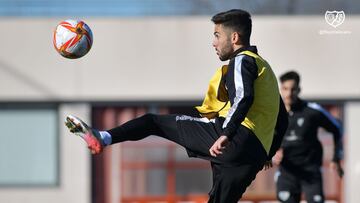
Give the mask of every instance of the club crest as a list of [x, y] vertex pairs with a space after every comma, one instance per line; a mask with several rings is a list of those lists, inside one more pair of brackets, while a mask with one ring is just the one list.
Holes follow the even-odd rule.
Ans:
[[284, 201], [288, 200], [290, 196], [290, 192], [288, 191], [280, 191], [278, 194], [279, 199], [283, 201]]
[[343, 23], [345, 19], [345, 15], [344, 11], [326, 11], [325, 15], [325, 19], [327, 23], [335, 28], [342, 24]]
[[298, 126], [301, 127], [302, 126], [304, 122], [304, 118], [298, 118], [297, 121]]

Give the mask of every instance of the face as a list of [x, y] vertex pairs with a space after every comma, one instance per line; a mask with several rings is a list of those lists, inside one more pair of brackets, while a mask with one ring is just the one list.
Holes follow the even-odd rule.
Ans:
[[294, 103], [295, 103], [298, 98], [299, 92], [300, 94], [300, 89], [298, 85], [296, 84], [295, 80], [287, 80], [283, 82], [282, 81], [280, 89], [281, 95], [283, 99], [286, 106], [290, 106]]
[[228, 29], [224, 28], [221, 24], [215, 24], [214, 35], [213, 43], [212, 44], [215, 49], [218, 56], [221, 61], [225, 61], [228, 60], [233, 53], [234, 51], [231, 40], [231, 33]]

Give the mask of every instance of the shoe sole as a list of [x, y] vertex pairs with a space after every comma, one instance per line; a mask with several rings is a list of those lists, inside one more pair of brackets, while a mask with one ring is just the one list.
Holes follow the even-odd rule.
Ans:
[[80, 119], [74, 116], [70, 115], [69, 114], [66, 118], [65, 123], [66, 127], [70, 130], [70, 132], [80, 137], [87, 143], [88, 147], [94, 155], [95, 154], [99, 153], [102, 151], [102, 147], [100, 142], [97, 137], [93, 134], [92, 129], [84, 122]]
[[85, 123], [80, 119], [74, 116], [70, 115], [69, 114], [66, 118], [65, 125], [67, 126], [71, 133], [73, 133], [80, 137], [84, 138], [84, 135], [88, 133], [91, 133], [91, 129], [89, 129]]

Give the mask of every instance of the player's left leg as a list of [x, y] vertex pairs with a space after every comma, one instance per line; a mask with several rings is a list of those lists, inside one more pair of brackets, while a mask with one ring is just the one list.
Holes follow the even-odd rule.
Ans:
[[189, 153], [195, 153], [200, 157], [206, 157], [211, 158], [208, 150], [218, 137], [218, 133], [215, 126], [215, 121], [211, 121], [205, 118], [198, 118], [182, 115], [164, 115], [147, 114], [129, 121], [124, 124], [105, 131], [99, 131], [90, 127], [80, 119], [72, 115], [67, 116], [65, 124], [71, 132], [79, 136], [85, 140], [88, 145], [88, 148], [95, 154], [100, 153], [105, 146], [126, 141], [135, 141], [143, 139], [151, 135], [159, 136], [174, 142], [186, 148]]
[[305, 194], [305, 197], [308, 203], [324, 203], [325, 199], [324, 198], [323, 188], [322, 177], [321, 171], [319, 167], [315, 167], [317, 168], [313, 168], [310, 172], [307, 172], [302, 181], [302, 187]]
[[197, 153], [210, 155], [208, 151], [212, 143], [218, 138], [218, 134], [214, 126], [214, 120], [213, 122], [205, 118], [200, 118], [183, 115], [171, 114], [167, 115], [145, 114], [145, 115], [130, 121], [122, 125], [106, 131], [112, 135], [112, 144], [127, 141], [136, 141], [152, 135], [158, 136], [169, 140]]
[[289, 168], [285, 168], [281, 165], [275, 175], [276, 189], [277, 198], [279, 202], [284, 203], [300, 203], [301, 197], [301, 186], [299, 178], [297, 173], [293, 171], [294, 170]]

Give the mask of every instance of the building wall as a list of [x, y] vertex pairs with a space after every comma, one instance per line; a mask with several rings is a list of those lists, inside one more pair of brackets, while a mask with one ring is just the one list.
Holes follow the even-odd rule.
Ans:
[[[208, 17], [169, 17], [167, 18], [90, 18], [84, 19], [92, 28], [94, 35], [94, 45], [89, 54], [83, 58], [76, 60], [70, 60], [63, 58], [56, 53], [52, 44], [52, 31], [57, 23], [63, 19], [57, 18], [48, 19], [42, 18], [0, 18], [1, 39], [0, 64], [0, 100], [42, 100], [135, 100], [154, 99], [175, 100], [200, 99], [206, 90], [208, 81], [215, 69], [226, 63], [219, 61], [211, 44], [212, 40], [213, 26]], [[323, 16], [255, 16], [252, 43], [258, 45], [260, 54], [268, 60], [277, 75], [289, 69], [299, 70], [303, 77], [303, 96], [322, 98], [336, 98], [359, 97], [360, 87], [357, 76], [359, 72], [354, 63], [360, 43], [360, 38], [357, 34], [360, 30], [360, 16], [348, 16], [344, 24], [335, 29], [326, 23]], [[320, 31], [349, 31], [351, 34], [319, 34]]]

